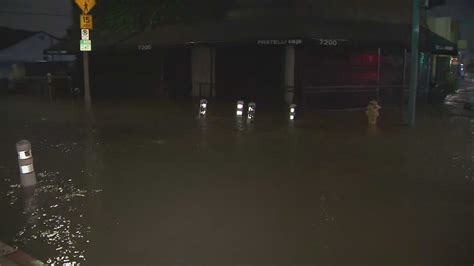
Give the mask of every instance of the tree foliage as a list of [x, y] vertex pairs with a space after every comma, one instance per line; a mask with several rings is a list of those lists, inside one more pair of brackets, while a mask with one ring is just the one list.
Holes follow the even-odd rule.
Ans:
[[[225, 7], [228, 0], [97, 0], [97, 5], [92, 11], [95, 22], [95, 29], [100, 31], [129, 32], [140, 31], [160, 25], [167, 24], [172, 24], [216, 19], [223, 14]], [[78, 8], [75, 12], [79, 13]]]
[[103, 16], [97, 21], [100, 21], [100, 26], [106, 29], [117, 31], [130, 31], [141, 30], [155, 25], [161, 23], [168, 22], [172, 23], [180, 20], [180, 16], [182, 12], [182, 0], [105, 0], [100, 4], [104, 5], [98, 11]]

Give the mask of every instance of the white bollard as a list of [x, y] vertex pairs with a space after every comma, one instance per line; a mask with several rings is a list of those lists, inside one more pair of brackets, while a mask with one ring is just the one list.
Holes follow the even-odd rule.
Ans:
[[237, 104], [236, 116], [238, 117], [242, 117], [243, 116], [244, 102], [245, 101], [238, 101]]
[[27, 140], [23, 140], [16, 143], [16, 148], [18, 156], [18, 161], [20, 173], [20, 177], [21, 183], [23, 187], [28, 187], [33, 186], [37, 184], [36, 176], [33, 163], [33, 157], [31, 149], [31, 143]]
[[297, 105], [296, 104], [292, 104], [291, 106], [290, 104], [289, 117], [290, 121], [294, 121], [296, 118], [296, 109]]
[[250, 102], [248, 106], [247, 120], [248, 119], [250, 121], [254, 119], [255, 118], [256, 108], [256, 104], [254, 102]]
[[205, 118], [207, 114], [207, 107], [208, 103], [206, 99], [202, 99], [200, 102], [199, 117], [201, 118]]

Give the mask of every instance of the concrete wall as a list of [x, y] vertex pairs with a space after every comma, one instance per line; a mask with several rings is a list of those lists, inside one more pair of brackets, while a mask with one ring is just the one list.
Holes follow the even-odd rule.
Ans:
[[457, 21], [450, 17], [431, 17], [433, 18], [428, 18], [428, 25], [430, 30], [444, 38], [454, 43], [457, 43], [459, 36], [459, 27]]
[[58, 37], [64, 37], [66, 34], [66, 30], [72, 25], [72, 15], [73, 1], [69, 0], [45, 0], [41, 1], [37, 0], [0, 0], [0, 26], [16, 29], [22, 29], [32, 31], [44, 31]]
[[204, 47], [193, 47], [192, 50], [191, 60], [192, 74], [192, 96], [195, 97], [215, 97], [215, 52], [214, 48]]
[[285, 52], [284, 69], [285, 69], [284, 76], [284, 86], [286, 90], [285, 95], [285, 102], [289, 104], [290, 104], [294, 103], [295, 89], [295, 55], [296, 57], [295, 51], [295, 47], [293, 46], [289, 46], [285, 48]]

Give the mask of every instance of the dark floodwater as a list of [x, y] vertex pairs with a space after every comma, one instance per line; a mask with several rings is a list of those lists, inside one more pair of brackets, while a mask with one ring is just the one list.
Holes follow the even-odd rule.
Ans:
[[[96, 103], [93, 129], [85, 123], [80, 103], [58, 100], [51, 104], [44, 99], [10, 98], [0, 106], [4, 120], [0, 135], [0, 239], [18, 246], [44, 261], [77, 262], [88, 264], [215, 264], [285, 264], [327, 262], [399, 263], [414, 262], [474, 262], [474, 152], [472, 115], [456, 107], [423, 108], [419, 111], [417, 128], [413, 129], [402, 126], [398, 109], [383, 109], [379, 129], [367, 129], [364, 111], [304, 111], [293, 126], [288, 123], [286, 110], [257, 110], [256, 121], [250, 125], [237, 123], [234, 116], [234, 104], [210, 104], [208, 117], [204, 122], [196, 118], [198, 111], [196, 102], [165, 102], [150, 100]], [[20, 189], [16, 162], [15, 141], [26, 138], [32, 142], [35, 165], [40, 183], [34, 192]]]

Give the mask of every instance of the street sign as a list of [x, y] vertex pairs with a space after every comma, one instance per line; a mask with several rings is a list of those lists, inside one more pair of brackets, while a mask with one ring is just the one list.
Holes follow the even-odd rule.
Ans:
[[81, 29], [81, 39], [84, 40], [90, 40], [90, 30], [86, 29]]
[[80, 51], [91, 51], [92, 49], [92, 47], [91, 40], [81, 40], [80, 43]]
[[93, 29], [93, 20], [92, 15], [80, 15], [80, 25], [81, 29]]
[[75, 0], [75, 2], [83, 12], [84, 14], [88, 14], [96, 4], [96, 0]]
[[81, 29], [81, 39], [84, 40], [90, 40], [90, 33], [89, 29]]
[[257, 40], [257, 44], [260, 45], [300, 45], [304, 42], [303, 41], [302, 39], [265, 39], [261, 40]]

